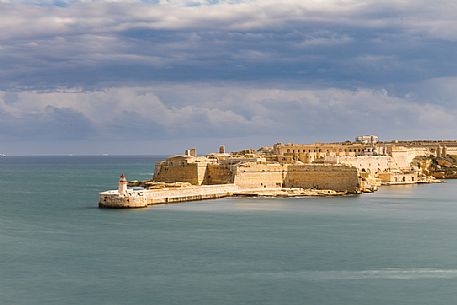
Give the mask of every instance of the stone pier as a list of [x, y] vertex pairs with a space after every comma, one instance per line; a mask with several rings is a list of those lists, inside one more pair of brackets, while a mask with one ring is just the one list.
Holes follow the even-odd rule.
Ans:
[[137, 190], [129, 189], [123, 195], [117, 190], [112, 190], [100, 193], [99, 202], [99, 207], [104, 208], [143, 208], [149, 205], [175, 203], [189, 201], [221, 198], [231, 196], [238, 191], [238, 187], [233, 184], [226, 184], [222, 185], [214, 185], [192, 186], [176, 188], [166, 188], [145, 190]]

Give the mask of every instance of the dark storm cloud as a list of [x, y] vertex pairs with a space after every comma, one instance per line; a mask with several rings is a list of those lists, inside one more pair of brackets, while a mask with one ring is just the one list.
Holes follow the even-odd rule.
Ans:
[[457, 35], [448, 28], [456, 25], [457, 10], [452, 1], [442, 1], [432, 7], [423, 1], [331, 1], [250, 1], [238, 3], [195, 1], [166, 1], [162, 2], [118, 1], [111, 2], [77, 1], [41, 2], [37, 1], [0, 3], [0, 8], [4, 13], [0, 24], [4, 30], [0, 35], [0, 80], [3, 88], [13, 87], [100, 86], [107, 83], [117, 84], [145, 82], [153, 80], [181, 81], [200, 80], [237, 80], [313, 82], [351, 86], [379, 86], [394, 82], [408, 82], [453, 75], [457, 67]]
[[59, 141], [64, 140], [75, 140], [91, 138], [95, 135], [95, 131], [91, 122], [82, 114], [72, 109], [66, 108], [60, 108], [52, 106], [47, 106], [43, 111], [36, 113], [22, 113], [18, 116], [0, 111], [0, 139], [6, 142], [13, 139], [22, 138], [32, 139], [34, 141], [49, 140]]
[[63, 140], [84, 140], [87, 148], [104, 141], [136, 139], [140, 143], [191, 138], [200, 143], [216, 138], [235, 138], [250, 137], [249, 144], [257, 143], [254, 139], [301, 140], [305, 134], [308, 141], [347, 138], [359, 133], [378, 133], [385, 138], [452, 137], [457, 132], [454, 91], [457, 73], [457, 5], [452, 1], [441, 1], [431, 4], [427, 1], [288, 0], [284, 1], [133, 1], [0, 1], [0, 116], [1, 138], [32, 141], [39, 138], [57, 142]]

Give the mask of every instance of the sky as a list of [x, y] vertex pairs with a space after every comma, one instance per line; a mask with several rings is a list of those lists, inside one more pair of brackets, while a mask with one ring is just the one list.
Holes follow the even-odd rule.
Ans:
[[405, 139], [457, 139], [457, 2], [453, 0], [432, 1], [418, 0], [219, 0], [128, 0], [108, 1], [74, 0], [36, 1], [0, 0], [0, 153], [12, 155], [41, 154], [174, 154], [194, 146], [202, 153], [216, 151], [223, 143], [229, 151], [288, 142], [306, 143], [349, 140], [360, 134], [377, 134], [382, 140]]

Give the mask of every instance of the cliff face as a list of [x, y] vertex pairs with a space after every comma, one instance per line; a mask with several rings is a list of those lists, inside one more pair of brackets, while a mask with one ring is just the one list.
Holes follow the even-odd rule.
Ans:
[[432, 176], [439, 179], [457, 179], [457, 156], [448, 155], [445, 157], [437, 157], [433, 156], [416, 158], [413, 162], [418, 166], [419, 166], [424, 173]]

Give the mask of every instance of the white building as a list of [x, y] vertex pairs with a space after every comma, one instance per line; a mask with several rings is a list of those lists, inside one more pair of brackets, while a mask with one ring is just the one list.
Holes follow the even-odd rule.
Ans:
[[355, 139], [355, 141], [360, 143], [367, 144], [373, 144], [378, 142], [379, 141], [379, 137], [374, 135], [363, 135], [361, 136], [357, 136]]

